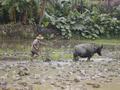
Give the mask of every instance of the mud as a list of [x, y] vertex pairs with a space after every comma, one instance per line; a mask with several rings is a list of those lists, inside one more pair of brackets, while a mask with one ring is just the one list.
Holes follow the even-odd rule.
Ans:
[[[106, 45], [103, 50], [102, 52], [103, 56], [101, 57], [97, 55], [96, 55], [92, 58], [90, 62], [86, 62], [86, 59], [80, 58], [81, 59], [77, 62], [73, 62], [71, 57], [65, 58], [66, 57], [62, 57], [66, 54], [72, 55], [72, 44], [68, 45], [60, 46], [62, 45], [53, 48], [53, 52], [56, 53], [59, 48], [60, 50], [61, 57], [57, 61], [53, 60], [50, 62], [45, 62], [40, 58], [34, 59], [33, 63], [27, 58], [26, 57], [29, 56], [29, 48], [30, 46], [25, 45], [27, 44], [22, 44], [22, 46], [19, 42], [18, 45], [7, 44], [1, 45], [0, 54], [1, 58], [0, 63], [0, 90], [120, 90], [120, 51], [119, 46]], [[26, 58], [18, 58], [20, 57], [24, 57]], [[54, 45], [56, 44], [55, 42]]]
[[[0, 87], [9, 90], [113, 90], [112, 88], [114, 88], [114, 90], [118, 90], [120, 89], [119, 85], [120, 83], [120, 61], [116, 59], [113, 59], [103, 58], [98, 61], [97, 62], [97, 58], [93, 58], [93, 61], [89, 62], [83, 61], [73, 62], [72, 60], [58, 61], [45, 62], [41, 61], [36, 61], [32, 62], [28, 61], [0, 61]], [[19, 74], [20, 70], [22, 74]]]

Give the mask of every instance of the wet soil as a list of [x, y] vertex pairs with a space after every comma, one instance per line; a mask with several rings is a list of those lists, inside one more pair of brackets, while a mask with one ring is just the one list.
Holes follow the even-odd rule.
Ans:
[[92, 61], [88, 62], [84, 61], [73, 62], [72, 60], [58, 61], [45, 62], [41, 61], [36, 61], [36, 60], [32, 62], [28, 61], [0, 61], [0, 87], [8, 90], [114, 90], [120, 90], [120, 61], [116, 59], [104, 58], [102, 58], [97, 61], [98, 58], [93, 58]]
[[[7, 44], [7, 45], [3, 43], [0, 47], [1, 47], [0, 51], [0, 55], [2, 59], [0, 61], [0, 90], [120, 90], [120, 51], [119, 45], [104, 45], [104, 48], [102, 52], [103, 56], [94, 55], [90, 62], [86, 62], [86, 59], [80, 58], [81, 59], [77, 62], [73, 62], [71, 57], [67, 58], [62, 58], [62, 56], [61, 55], [60, 60], [56, 61], [52, 60], [51, 62], [45, 62], [41, 59], [37, 58], [32, 62], [26, 58], [22, 58], [22, 60], [21, 61], [19, 57], [24, 57], [29, 55], [29, 48], [28, 44], [22, 44], [21, 46], [20, 42], [18, 45]], [[75, 43], [63, 45], [61, 42], [62, 46], [57, 45], [57, 47], [54, 47], [54, 52], [60, 48], [61, 49], [62, 47], [62, 51], [60, 51], [60, 55], [62, 53], [63, 55], [68, 54], [72, 55], [71, 51], [73, 50], [71, 49], [75, 44]], [[54, 45], [56, 44], [55, 42]]]

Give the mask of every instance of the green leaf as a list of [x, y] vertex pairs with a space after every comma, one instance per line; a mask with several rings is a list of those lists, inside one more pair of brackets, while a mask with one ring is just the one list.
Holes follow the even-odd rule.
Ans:
[[81, 32], [82, 36], [86, 36], [86, 34], [82, 32], [82, 34]]
[[66, 33], [64, 32], [62, 32], [63, 37]]
[[63, 29], [64, 29], [64, 26], [61, 25], [60, 27]]
[[98, 35], [96, 34], [93, 34], [91, 35], [95, 37], [98, 38]]
[[65, 29], [61, 29], [62, 33], [63, 32], [67, 31]]
[[30, 2], [32, 0], [27, 0], [25, 1]]
[[58, 25], [55, 26], [59, 29], [60, 29], [60, 26]]
[[64, 27], [67, 29], [71, 29], [70, 28], [68, 25]]
[[75, 21], [71, 21], [70, 24], [75, 24], [76, 22]]

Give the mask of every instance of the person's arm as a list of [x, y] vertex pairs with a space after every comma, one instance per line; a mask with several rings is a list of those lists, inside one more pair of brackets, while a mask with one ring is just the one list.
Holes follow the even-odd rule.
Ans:
[[38, 42], [42, 45], [48, 46], [48, 44], [44, 42], [40, 41]]

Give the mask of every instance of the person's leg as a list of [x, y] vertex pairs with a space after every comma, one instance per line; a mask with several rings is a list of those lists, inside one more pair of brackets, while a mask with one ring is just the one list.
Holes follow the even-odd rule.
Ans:
[[[36, 51], [34, 51], [34, 55], [32, 59], [36, 59], [37, 59], [37, 58], [39, 55], [40, 54]], [[34, 60], [32, 60], [32, 61], [33, 61]]]
[[30, 55], [31, 57], [30, 59], [32, 62], [35, 54], [32, 50]]
[[34, 56], [34, 52], [32, 50], [30, 56], [33, 57]]

